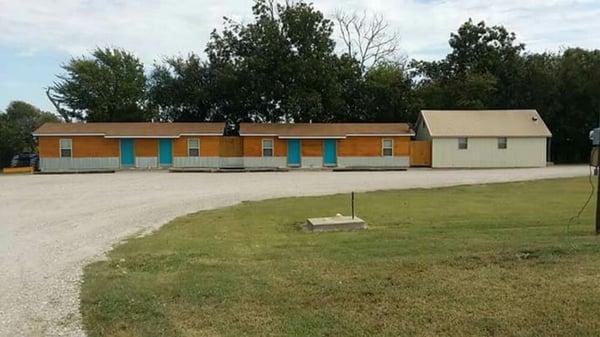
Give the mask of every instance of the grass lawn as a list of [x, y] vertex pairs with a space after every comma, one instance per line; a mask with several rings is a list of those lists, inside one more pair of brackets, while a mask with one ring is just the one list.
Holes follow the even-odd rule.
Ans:
[[326, 216], [349, 212], [348, 195], [278, 199], [245, 203], [233, 207], [201, 212], [176, 219], [154, 234], [132, 240], [115, 248], [107, 260], [89, 265], [85, 270], [81, 301], [84, 326], [90, 336], [501, 336], [599, 336], [600, 330], [600, 241], [593, 231], [593, 203], [567, 231], [567, 220], [576, 213], [591, 191], [586, 177], [530, 182], [365, 193], [357, 194], [357, 212], [371, 227], [363, 231], [312, 234], [301, 230], [301, 224], [307, 217]]

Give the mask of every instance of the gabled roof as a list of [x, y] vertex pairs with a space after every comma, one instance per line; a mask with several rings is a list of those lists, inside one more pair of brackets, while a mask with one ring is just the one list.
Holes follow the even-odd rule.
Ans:
[[284, 123], [265, 123], [261, 124], [253, 123], [241, 123], [239, 132], [241, 136], [276, 136], [280, 138], [344, 138], [348, 136], [411, 136], [415, 134], [406, 123]]
[[223, 135], [225, 123], [46, 123], [32, 133], [35, 136], [102, 136], [109, 138], [177, 138], [183, 135]]
[[433, 137], [549, 137], [553, 136], [536, 110], [422, 110], [421, 115], [428, 128], [429, 134]]

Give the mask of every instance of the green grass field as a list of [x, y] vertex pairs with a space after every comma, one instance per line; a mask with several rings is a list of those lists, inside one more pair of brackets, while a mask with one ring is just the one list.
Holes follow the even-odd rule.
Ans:
[[369, 230], [314, 234], [303, 231], [300, 226], [307, 217], [326, 216], [349, 212], [348, 195], [266, 200], [198, 213], [176, 219], [154, 234], [119, 245], [109, 255], [109, 260], [86, 266], [81, 296], [81, 307], [85, 329], [92, 336], [509, 336], [600, 336], [600, 241], [593, 229], [594, 202], [568, 229], [568, 219], [576, 214], [591, 190], [587, 178], [530, 182], [365, 193], [357, 194], [358, 214], [369, 223]]

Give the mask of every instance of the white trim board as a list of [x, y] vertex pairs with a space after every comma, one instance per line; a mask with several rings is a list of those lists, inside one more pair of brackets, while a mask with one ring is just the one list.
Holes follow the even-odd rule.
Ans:
[[240, 134], [243, 138], [244, 136], [267, 137], [276, 137], [279, 139], [345, 139], [348, 137], [406, 137], [415, 136], [415, 133], [408, 133], [406, 134], [347, 134], [344, 136], [338, 136], [340, 135], [332, 136], [325, 135], [321, 136], [289, 136], [287, 135], [283, 136], [275, 134]]
[[278, 136], [279, 139], [344, 139], [347, 137], [343, 136]]
[[347, 134], [347, 136], [368, 136], [387, 137], [392, 137], [411, 136], [415, 136], [415, 133], [406, 133], [404, 134]]
[[107, 139], [132, 138], [140, 138], [169, 139], [174, 139], [179, 138], [182, 136], [222, 136], [222, 134], [212, 133], [183, 133], [179, 135], [175, 136], [125, 136], [107, 135], [103, 133], [70, 133], [42, 134], [38, 134], [34, 133], [33, 136], [36, 137], [65, 137], [70, 136], [68, 137], [81, 136], [102, 136]]
[[36, 137], [45, 136], [54, 136], [58, 137], [65, 136], [105, 136], [105, 134], [103, 133], [74, 133], [46, 134], [40, 134], [32, 133], [32, 135]]

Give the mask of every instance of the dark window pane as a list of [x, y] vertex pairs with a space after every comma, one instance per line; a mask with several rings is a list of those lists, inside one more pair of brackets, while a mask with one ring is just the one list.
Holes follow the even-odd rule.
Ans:
[[507, 138], [505, 137], [500, 137], [502, 138], [498, 138], [498, 149], [506, 149], [507, 147]]
[[273, 153], [273, 150], [270, 148], [264, 148], [263, 151], [263, 156], [266, 157], [272, 157]]
[[69, 149], [61, 149], [61, 157], [71, 157], [71, 150]]
[[188, 156], [191, 157], [198, 157], [199, 155], [199, 150], [196, 148], [197, 149], [191, 148], [188, 151]]

